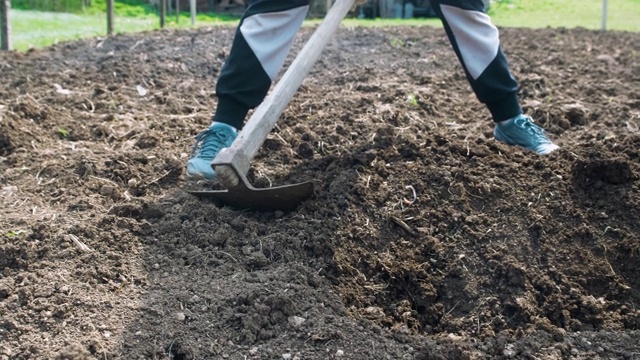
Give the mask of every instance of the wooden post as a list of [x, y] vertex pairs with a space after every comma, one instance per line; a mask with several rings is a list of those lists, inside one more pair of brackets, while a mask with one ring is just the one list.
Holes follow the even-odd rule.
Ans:
[[176, 24], [179, 24], [180, 4], [179, 6], [180, 0], [174, 0], [175, 2], [175, 8], [176, 20]]
[[196, 11], [197, 11], [196, 6], [197, 8], [196, 1], [197, 0], [191, 0], [189, 1], [190, 5], [191, 21], [192, 26], [193, 25], [195, 25]]
[[166, 9], [167, 5], [167, 0], [160, 0], [160, 4], [159, 2], [160, 8], [160, 28], [164, 28], [165, 26]]
[[606, 29], [607, 19], [607, 0], [603, 0], [602, 20], [601, 29], [603, 31], [607, 30]]
[[114, 0], [107, 0], [106, 4], [107, 6], [107, 35], [109, 36], [113, 35], [114, 12]]
[[10, 6], [10, 0], [0, 0], [0, 50], [12, 50], [11, 36], [10, 13], [11, 4]]

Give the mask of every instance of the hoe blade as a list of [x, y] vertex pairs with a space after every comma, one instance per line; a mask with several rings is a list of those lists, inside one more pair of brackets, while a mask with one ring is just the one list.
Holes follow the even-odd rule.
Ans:
[[221, 204], [226, 205], [239, 209], [245, 209], [261, 211], [292, 210], [313, 194], [313, 182], [306, 182], [290, 185], [266, 188], [256, 188], [251, 185], [244, 176], [239, 176], [240, 180], [236, 186], [230, 187], [226, 190], [190, 191], [191, 194], [201, 198], [207, 198]]

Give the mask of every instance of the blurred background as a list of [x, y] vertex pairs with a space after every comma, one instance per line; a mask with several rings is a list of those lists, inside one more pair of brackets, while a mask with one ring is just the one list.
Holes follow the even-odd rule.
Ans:
[[[80, 38], [103, 36], [113, 34], [154, 30], [161, 28], [184, 28], [204, 26], [236, 26], [246, 6], [246, 0], [0, 0], [0, 33], [3, 39], [3, 49], [9, 48], [22, 51]], [[484, 5], [492, 20], [499, 27], [515, 27], [534, 28], [557, 27], [571, 28], [580, 27], [588, 29], [614, 31], [640, 31], [640, 0], [618, 0], [608, 3], [604, 0], [484, 0]], [[355, 6], [344, 22], [344, 26], [442, 26], [432, 10], [428, 0], [368, 0], [364, 3]], [[312, 0], [305, 26], [316, 26], [335, 0]], [[109, 25], [109, 4], [112, 9], [112, 17]]]

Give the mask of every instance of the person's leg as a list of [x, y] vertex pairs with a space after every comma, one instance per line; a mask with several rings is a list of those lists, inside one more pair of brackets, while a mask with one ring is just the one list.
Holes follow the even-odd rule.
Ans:
[[216, 89], [218, 104], [213, 120], [226, 123], [240, 129], [249, 110], [259, 105], [265, 97], [274, 79], [281, 68], [290, 50], [294, 37], [300, 28], [308, 10], [309, 0], [255, 0], [250, 2], [237, 29], [230, 53], [222, 69], [217, 82]]
[[485, 13], [483, 0], [430, 0], [433, 9], [442, 21], [447, 35], [455, 52], [463, 67], [467, 78], [474, 92], [479, 100], [486, 105], [496, 123], [494, 134], [497, 139], [510, 145], [519, 145], [542, 154], [548, 153], [558, 148], [546, 136], [541, 128], [534, 124], [529, 117], [522, 114], [522, 110], [518, 98], [518, 84], [510, 72], [506, 58], [500, 45], [499, 34], [498, 30], [492, 23], [489, 16]]
[[259, 105], [264, 99], [272, 83], [282, 66], [290, 50], [294, 37], [300, 28], [308, 10], [310, 0], [252, 0], [249, 4], [236, 31], [230, 52], [222, 68], [216, 84], [217, 107], [213, 116], [211, 126], [196, 137], [196, 142], [187, 166], [187, 177], [213, 179], [215, 174], [210, 164], [220, 150], [231, 145], [244, 124], [245, 118], [249, 110]]
[[517, 97], [518, 85], [509, 71], [506, 58], [502, 51], [500, 46], [498, 29], [492, 24], [490, 18], [484, 11], [484, 4], [482, 0], [431, 0], [432, 7], [442, 21], [451, 44], [462, 65], [473, 90], [480, 101], [486, 104], [495, 121], [500, 121], [508, 119], [522, 113]]

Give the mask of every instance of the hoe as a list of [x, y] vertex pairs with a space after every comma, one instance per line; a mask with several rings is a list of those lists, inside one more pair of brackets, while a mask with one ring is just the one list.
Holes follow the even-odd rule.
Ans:
[[202, 198], [210, 198], [217, 202], [237, 208], [262, 211], [281, 210], [291, 210], [313, 194], [313, 183], [309, 182], [266, 188], [255, 188], [248, 181], [246, 176], [249, 170], [251, 161], [285, 109], [341, 22], [353, 5], [356, 0], [337, 0], [328, 12], [324, 19], [271, 92], [256, 109], [231, 146], [220, 151], [211, 164], [215, 171], [219, 180], [227, 190], [190, 191], [190, 193]]

